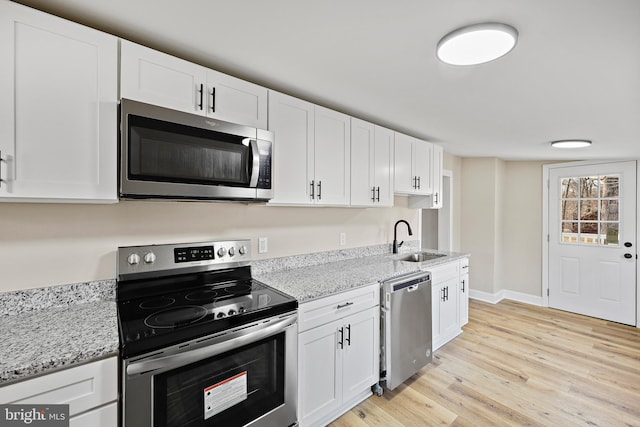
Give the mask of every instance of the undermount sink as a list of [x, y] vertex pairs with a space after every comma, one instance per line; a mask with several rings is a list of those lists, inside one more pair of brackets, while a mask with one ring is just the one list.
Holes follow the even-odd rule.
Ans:
[[431, 260], [446, 256], [445, 254], [441, 254], [424, 252], [416, 252], [418, 253], [413, 253], [407, 256], [400, 259], [401, 261], [414, 262], [422, 262]]

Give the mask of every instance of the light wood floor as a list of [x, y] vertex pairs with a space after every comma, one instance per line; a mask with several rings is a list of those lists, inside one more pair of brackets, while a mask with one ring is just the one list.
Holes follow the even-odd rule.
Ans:
[[382, 397], [372, 396], [334, 422], [330, 427], [403, 426], [409, 427], [442, 425], [461, 426], [640, 426], [640, 329], [547, 308], [542, 308], [505, 300], [495, 305], [474, 301], [470, 302], [470, 323], [463, 328], [464, 333], [435, 352], [434, 361], [393, 391], [386, 390]]

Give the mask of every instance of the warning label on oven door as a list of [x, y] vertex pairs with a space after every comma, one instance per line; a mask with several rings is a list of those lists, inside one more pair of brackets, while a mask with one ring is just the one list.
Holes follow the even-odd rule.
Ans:
[[247, 370], [232, 377], [204, 389], [204, 419], [207, 419], [231, 407], [247, 398]]

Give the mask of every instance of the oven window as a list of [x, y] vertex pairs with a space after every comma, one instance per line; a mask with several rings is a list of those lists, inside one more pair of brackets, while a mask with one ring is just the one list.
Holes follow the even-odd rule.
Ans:
[[176, 369], [154, 377], [154, 427], [218, 426], [245, 425], [284, 403], [285, 362], [284, 358], [285, 332], [220, 355]]
[[246, 138], [238, 136], [131, 115], [129, 115], [129, 179], [184, 183], [207, 184], [217, 184], [235, 186], [246, 186], [250, 181], [250, 167], [252, 160], [251, 150]]

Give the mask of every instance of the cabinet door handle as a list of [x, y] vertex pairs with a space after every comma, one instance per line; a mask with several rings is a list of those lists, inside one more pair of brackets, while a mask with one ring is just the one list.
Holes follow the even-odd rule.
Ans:
[[376, 189], [377, 193], [376, 200], [378, 202], [380, 202], [380, 188], [379, 185]]
[[204, 85], [202, 84], [200, 84], [200, 89], [198, 90], [199, 94], [199, 102], [198, 106], [201, 112], [203, 109], [203, 95]]
[[417, 178], [417, 189], [420, 189], [421, 187], [421, 178], [419, 175]]
[[344, 347], [344, 329], [342, 326], [339, 330], [340, 338], [338, 342], [338, 344], [340, 347], [340, 349], [343, 349]]
[[445, 296], [445, 288], [442, 288], [441, 291], [441, 301], [446, 301]]
[[443, 289], [445, 289], [445, 301], [448, 301], [449, 299], [448, 286], [447, 286]]
[[347, 302], [343, 304], [339, 304], [336, 308], [339, 310], [346, 307], [350, 306], [354, 304], [353, 302]]
[[318, 189], [318, 194], [317, 196], [318, 200], [321, 200], [321, 189], [322, 189], [321, 185], [321, 181], [318, 181], [318, 185], [317, 183]]
[[437, 206], [438, 202], [438, 192], [436, 192], [435, 195], [435, 203]]
[[413, 188], [416, 189], [417, 189], [417, 176], [414, 176], [413, 179]]
[[311, 194], [310, 192], [311, 199], [315, 199], [315, 182], [313, 179], [310, 184]]
[[465, 292], [465, 281], [463, 278], [462, 283], [462, 292]]
[[211, 109], [215, 114], [216, 96], [216, 88], [214, 87], [212, 87], [212, 101]]
[[3, 162], [6, 160], [2, 158], [2, 154], [0, 150], [0, 189], [1, 188], [2, 182], [6, 182], [2, 179], [1, 169], [2, 163]]
[[376, 201], [375, 194], [375, 187], [372, 187], [372, 199], [371, 197], [372, 202], [375, 202]]
[[350, 324], [346, 326], [347, 332], [348, 332], [346, 340], [348, 346], [352, 345], [351, 344], [351, 326]]

